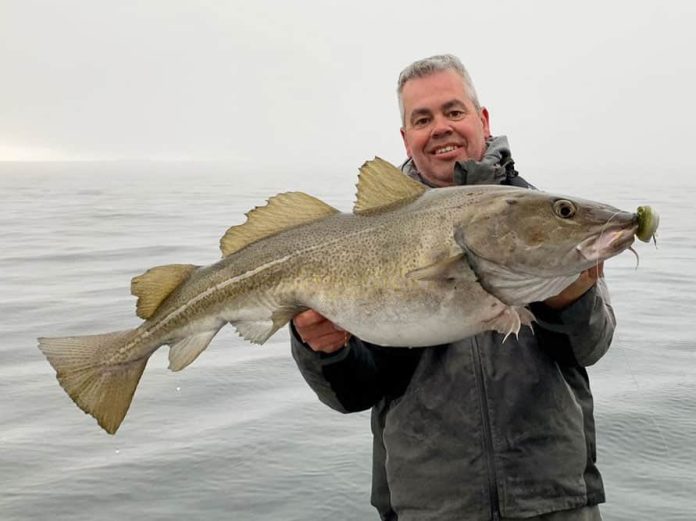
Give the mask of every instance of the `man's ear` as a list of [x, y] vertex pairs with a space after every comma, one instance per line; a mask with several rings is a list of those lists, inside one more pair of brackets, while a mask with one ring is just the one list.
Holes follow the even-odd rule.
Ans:
[[406, 152], [408, 158], [412, 158], [412, 155], [410, 146], [408, 142], [405, 129], [402, 127], [401, 129], [400, 127], [400, 132], [404, 145]]
[[489, 113], [486, 107], [482, 107], [479, 116], [481, 120], [483, 128], [484, 137], [487, 138], [491, 137], [490, 126]]

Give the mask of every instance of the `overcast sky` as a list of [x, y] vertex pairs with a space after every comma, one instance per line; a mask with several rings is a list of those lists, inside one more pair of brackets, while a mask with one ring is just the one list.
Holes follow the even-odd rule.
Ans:
[[441, 52], [456, 53], [470, 69], [482, 103], [490, 109], [493, 133], [509, 135], [517, 163], [575, 165], [581, 160], [601, 168], [635, 168], [648, 173], [666, 164], [671, 168], [693, 167], [694, 94], [696, 90], [696, 2], [691, 0], [631, 1], [378, 1], [342, 1], [60, 0], [0, 0], [0, 160], [168, 159], [223, 160], [242, 165], [305, 165], [315, 167], [330, 163], [354, 166], [377, 154], [397, 163], [403, 155], [394, 85], [399, 71], [413, 60]]

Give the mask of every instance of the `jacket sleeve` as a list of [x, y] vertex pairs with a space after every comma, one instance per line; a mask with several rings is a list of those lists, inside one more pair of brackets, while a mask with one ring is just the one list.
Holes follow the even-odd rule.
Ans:
[[346, 346], [335, 353], [327, 354], [315, 352], [302, 342], [291, 323], [290, 328], [292, 353], [302, 375], [321, 401], [333, 409], [345, 413], [369, 409], [384, 397], [392, 397], [402, 395], [409, 382], [421, 353], [419, 349], [397, 348], [385, 348], [365, 342], [356, 337], [352, 337]]
[[541, 303], [534, 303], [531, 308], [537, 319], [534, 329], [540, 346], [561, 364], [576, 364], [584, 367], [596, 363], [607, 351], [611, 343], [616, 324], [615, 316], [611, 306], [607, 287], [604, 279], [599, 279], [597, 284], [571, 305], [561, 310], [554, 310]]

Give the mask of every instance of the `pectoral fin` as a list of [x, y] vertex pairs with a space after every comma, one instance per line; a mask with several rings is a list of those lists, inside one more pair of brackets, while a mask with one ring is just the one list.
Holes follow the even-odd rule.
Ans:
[[470, 268], [464, 254], [460, 253], [426, 266], [413, 270], [406, 275], [409, 278], [417, 280], [428, 280], [432, 281], [443, 280], [461, 280], [476, 281], [476, 276]]

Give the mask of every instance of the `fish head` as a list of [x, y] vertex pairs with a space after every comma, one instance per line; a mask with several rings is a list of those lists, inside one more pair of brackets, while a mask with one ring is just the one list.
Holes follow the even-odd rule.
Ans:
[[581, 272], [630, 248], [636, 236], [654, 235], [657, 222], [647, 223], [648, 217], [641, 217], [641, 211], [634, 213], [620, 210], [610, 205], [569, 197], [522, 189], [492, 190], [479, 201], [473, 216], [466, 224], [455, 228], [455, 240], [465, 253], [470, 265], [484, 288], [506, 303], [519, 305], [541, 300], [557, 294], [574, 281]]

